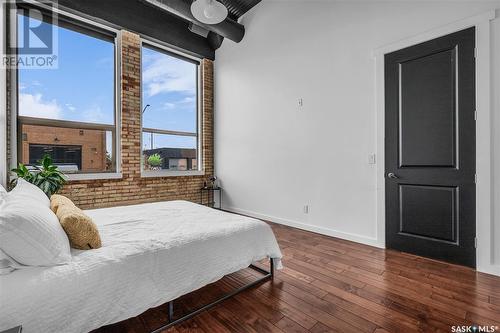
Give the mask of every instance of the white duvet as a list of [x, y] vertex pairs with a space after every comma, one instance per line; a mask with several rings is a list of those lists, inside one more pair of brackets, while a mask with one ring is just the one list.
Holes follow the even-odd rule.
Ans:
[[223, 212], [185, 201], [170, 201], [129, 206], [99, 209], [85, 211], [98, 225], [103, 244], [102, 248], [88, 251], [72, 250], [72, 263], [65, 265], [45, 268], [41, 267], [24, 268], [0, 277], [0, 331], [22, 324], [24, 333], [37, 332], [87, 332], [104, 325], [117, 322], [137, 315], [150, 308], [167, 302], [217, 280], [223, 276], [246, 267], [251, 263], [266, 258], [281, 258], [281, 252], [270, 227], [262, 221]]

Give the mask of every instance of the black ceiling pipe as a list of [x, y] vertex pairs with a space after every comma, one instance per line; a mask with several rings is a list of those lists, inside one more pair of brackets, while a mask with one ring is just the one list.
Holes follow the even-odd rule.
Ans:
[[207, 39], [210, 46], [215, 50], [217, 50], [221, 45], [224, 39], [224, 37], [210, 31], [207, 36]]
[[243, 25], [229, 18], [227, 18], [221, 23], [211, 25], [202, 23], [195, 19], [191, 12], [190, 6], [190, 2], [179, 0], [140, 0], [146, 3], [169, 12], [204, 28], [221, 36], [236, 42], [240, 42], [243, 38], [245, 33], [245, 29]]

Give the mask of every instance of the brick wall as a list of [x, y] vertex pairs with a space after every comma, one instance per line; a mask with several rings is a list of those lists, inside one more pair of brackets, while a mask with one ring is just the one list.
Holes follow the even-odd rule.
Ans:
[[78, 181], [73, 181], [66, 184], [61, 193], [68, 196], [81, 208], [92, 208], [122, 205], [157, 201], [181, 199], [199, 202], [200, 196], [199, 190], [203, 183], [213, 172], [213, 63], [209, 60], [202, 60], [203, 108], [203, 130], [202, 147], [204, 176], [186, 176], [141, 178], [141, 144], [141, 109], [140, 98], [141, 94], [140, 79], [140, 39], [138, 35], [122, 30], [121, 45], [121, 53], [122, 57], [121, 66], [121, 139], [122, 179]]

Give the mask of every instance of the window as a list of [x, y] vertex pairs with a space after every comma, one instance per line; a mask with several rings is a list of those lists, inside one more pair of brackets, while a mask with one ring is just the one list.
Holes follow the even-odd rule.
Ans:
[[58, 145], [49, 145], [29, 144], [29, 164], [36, 164], [40, 160], [46, 155], [49, 155], [52, 159], [53, 163], [57, 164], [61, 170], [65, 171], [76, 171], [81, 169], [82, 153], [82, 146]]
[[200, 146], [198, 94], [199, 63], [153, 46], [143, 44], [142, 49], [142, 150], [142, 165], [143, 171], [157, 173], [157, 171], [182, 171], [186, 172], [200, 170]]
[[35, 165], [46, 154], [50, 155], [55, 163], [66, 173], [103, 173], [116, 171], [116, 139], [117, 135], [115, 113], [115, 34], [75, 21], [70, 21], [60, 16], [56, 25], [47, 22], [42, 18], [28, 17], [28, 10], [20, 8], [16, 14], [17, 42], [21, 46], [23, 36], [22, 29], [26, 19], [30, 25], [50, 25], [58, 39], [58, 69], [34, 69], [19, 67], [17, 71], [17, 109], [18, 161], [28, 165]]

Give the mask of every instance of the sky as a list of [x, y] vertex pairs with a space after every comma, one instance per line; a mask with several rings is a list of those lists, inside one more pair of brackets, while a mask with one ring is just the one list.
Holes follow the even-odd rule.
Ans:
[[[114, 124], [114, 44], [103, 40], [56, 26], [55, 31], [58, 35], [58, 69], [19, 69], [18, 75], [19, 85], [19, 114], [25, 116], [105, 124]], [[196, 113], [197, 69], [196, 65], [144, 47], [142, 51], [142, 92], [143, 106], [150, 105], [143, 114], [143, 127], [180, 131], [196, 132]], [[196, 148], [196, 138], [165, 135], [154, 135], [153, 148], [164, 147]], [[144, 133], [143, 138], [143, 147], [151, 149], [151, 135]], [[24, 16], [19, 15], [19, 26]]]

